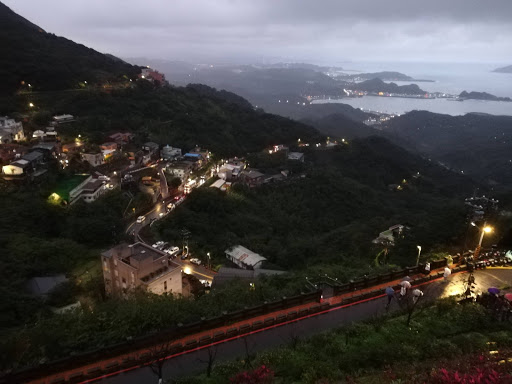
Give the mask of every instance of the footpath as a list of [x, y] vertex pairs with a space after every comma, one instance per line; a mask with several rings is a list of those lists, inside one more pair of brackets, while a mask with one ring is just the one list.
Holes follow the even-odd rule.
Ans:
[[[335, 287], [333, 296], [323, 299], [319, 290], [313, 300], [286, 308], [269, 311], [260, 315], [256, 315], [240, 320], [230, 319], [230, 314], [226, 314], [225, 321], [217, 326], [202, 330], [200, 325], [196, 332], [179, 337], [173, 337], [166, 340], [164, 335], [151, 345], [127, 351], [125, 345], [123, 353], [119, 353], [114, 356], [105, 356], [99, 351], [96, 359], [89, 359], [90, 362], [73, 361], [72, 364], [56, 367], [52, 370], [28, 372], [20, 377], [18, 382], [37, 383], [88, 383], [153, 364], [157, 361], [162, 361], [227, 342], [235, 339], [320, 315], [339, 308], [351, 306], [385, 297], [385, 288], [391, 286], [398, 292], [403, 277], [407, 274], [413, 287], [418, 287], [442, 279], [444, 266], [432, 270], [428, 276], [417, 272], [421, 267], [400, 271], [395, 279], [372, 284], [377, 278], [365, 278], [359, 281]], [[452, 266], [452, 274], [465, 272], [465, 268], [460, 266]]]

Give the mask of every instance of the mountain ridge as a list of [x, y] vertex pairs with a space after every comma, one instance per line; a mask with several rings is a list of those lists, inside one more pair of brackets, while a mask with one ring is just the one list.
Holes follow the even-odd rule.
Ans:
[[85, 46], [49, 32], [17, 14], [4, 4], [0, 2], [0, 45], [3, 49], [2, 56], [0, 60], [0, 80], [3, 84], [0, 94], [11, 94], [17, 91], [31, 92], [36, 91], [48, 91], [68, 89], [77, 89], [81, 87], [103, 84], [107, 82], [127, 81], [140, 73], [140, 68], [127, 63], [114, 56], [103, 54]]

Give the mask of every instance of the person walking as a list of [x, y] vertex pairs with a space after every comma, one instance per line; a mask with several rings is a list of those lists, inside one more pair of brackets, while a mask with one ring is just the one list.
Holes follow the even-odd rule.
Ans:
[[386, 296], [387, 294], [388, 301], [386, 307], [386, 309], [388, 309], [392, 300], [394, 297], [395, 293], [394, 289], [390, 286], [388, 286], [385, 290]]
[[415, 289], [412, 291], [413, 297], [413, 302], [416, 303], [419, 299], [419, 298], [423, 296], [423, 292], [419, 289]]
[[449, 267], [445, 267], [443, 275], [444, 281], [446, 282], [448, 281], [448, 277], [451, 275], [451, 271]]

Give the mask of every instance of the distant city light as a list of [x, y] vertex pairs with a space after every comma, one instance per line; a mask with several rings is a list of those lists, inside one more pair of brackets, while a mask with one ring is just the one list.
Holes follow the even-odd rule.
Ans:
[[33, 103], [29, 103], [29, 107], [32, 107], [30, 108], [34, 107], [34, 104]]

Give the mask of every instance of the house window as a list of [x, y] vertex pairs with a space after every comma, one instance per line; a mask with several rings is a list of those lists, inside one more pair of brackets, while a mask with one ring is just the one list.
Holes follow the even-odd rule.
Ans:
[[117, 266], [117, 259], [114, 259], [114, 265]]
[[115, 272], [115, 276], [118, 277], [118, 271], [116, 268]]
[[164, 281], [164, 290], [167, 291], [167, 281]]
[[135, 281], [134, 272], [131, 272], [131, 277], [132, 285]]
[[120, 285], [118, 280], [116, 280], [116, 286], [119, 287], [119, 285]]
[[122, 281], [123, 282], [121, 283], [126, 284], [126, 280], [123, 276]]
[[103, 261], [104, 269], [107, 270], [107, 263], [105, 258]]

